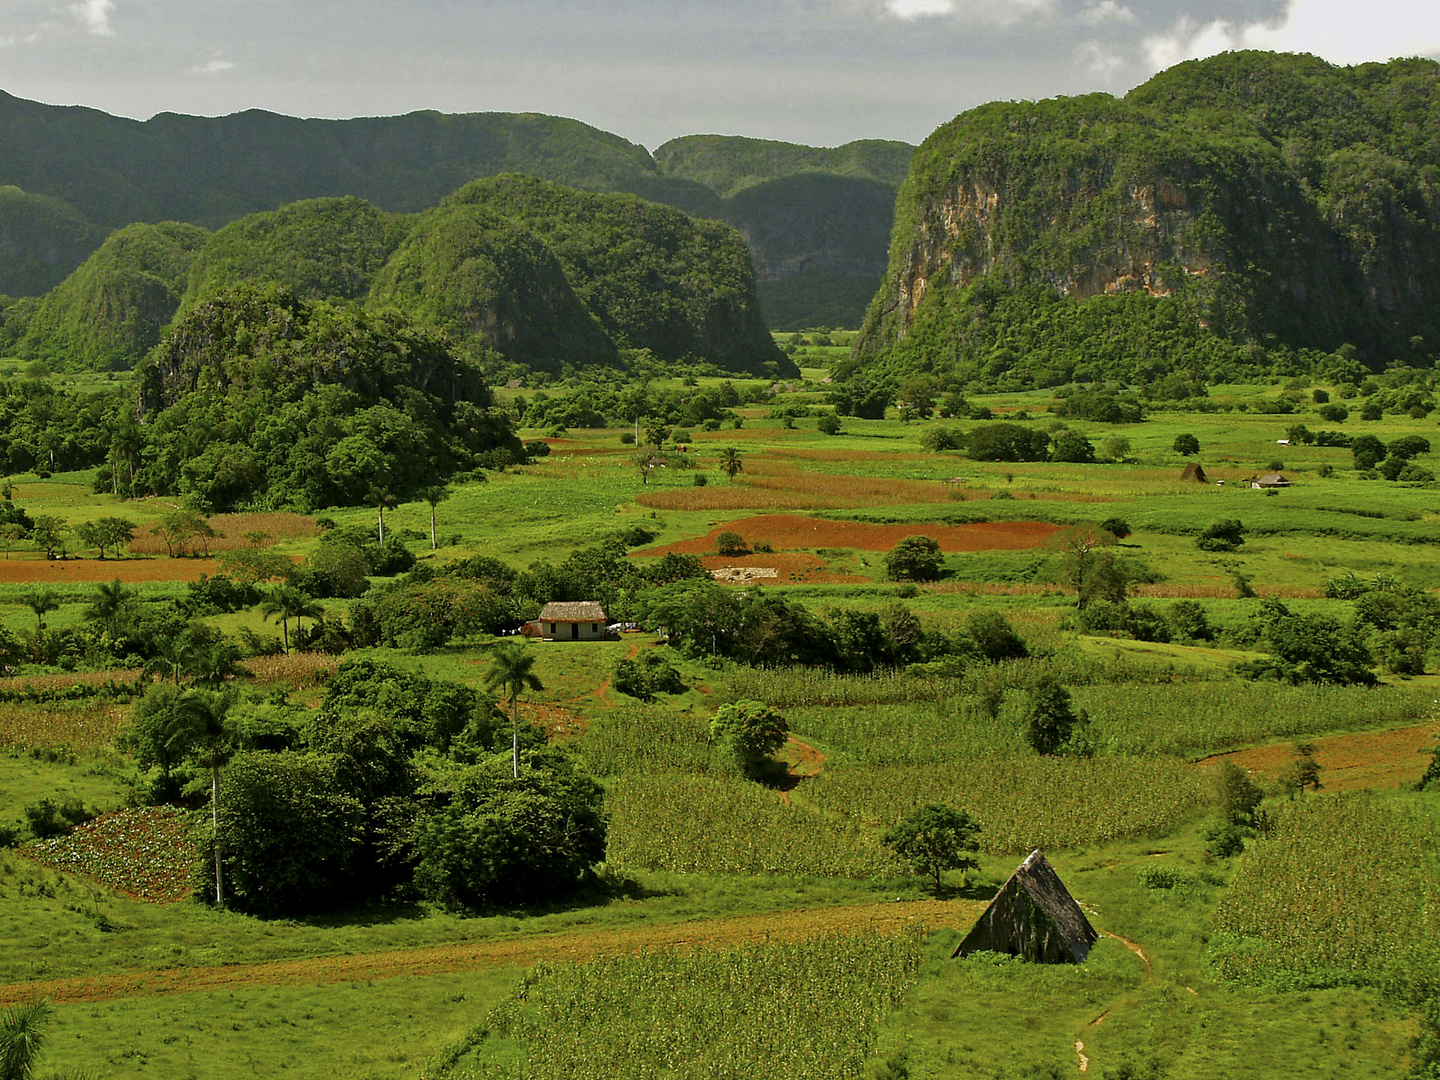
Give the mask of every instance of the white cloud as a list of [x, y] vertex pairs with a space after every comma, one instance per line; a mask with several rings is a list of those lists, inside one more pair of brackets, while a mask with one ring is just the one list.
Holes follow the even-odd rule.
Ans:
[[1312, 53], [1338, 65], [1387, 60], [1393, 57], [1423, 55], [1440, 57], [1440, 6], [1416, 5], [1410, 0], [1367, 0], [1362, 14], [1350, 0], [1293, 0], [1278, 19], [1241, 25], [1221, 20], [1201, 24], [1183, 16], [1168, 33], [1145, 38], [1141, 46], [1152, 67], [1162, 69], [1184, 60], [1204, 58], [1228, 50], [1243, 48]]
[[1128, 7], [1113, 0], [1100, 0], [1100, 2], [1087, 7], [1079, 15], [1080, 21], [1093, 25], [1099, 25], [1106, 22], [1131, 23], [1138, 21], [1135, 13]]
[[957, 20], [969, 25], [989, 27], [1009, 27], [1027, 20], [1051, 16], [1056, 9], [1058, 0], [838, 0], [841, 7], [878, 17], [896, 19], [907, 22], [925, 19], [943, 18]]
[[1102, 79], [1109, 79], [1124, 63], [1123, 58], [1099, 41], [1091, 40], [1079, 43], [1074, 50], [1074, 62]]
[[0, 48], [7, 48], [16, 44], [17, 39], [12, 36], [0, 36]]
[[235, 70], [237, 65], [231, 61], [220, 58], [213, 58], [203, 63], [195, 65], [189, 69], [191, 73], [205, 75], [219, 75]]
[[114, 6], [114, 0], [84, 0], [70, 5], [70, 11], [79, 20], [89, 33], [96, 36], [113, 37], [115, 33], [110, 21]]

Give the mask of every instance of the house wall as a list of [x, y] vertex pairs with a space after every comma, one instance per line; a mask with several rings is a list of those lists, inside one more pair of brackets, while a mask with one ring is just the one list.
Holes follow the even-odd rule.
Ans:
[[600, 622], [581, 623], [544, 621], [541, 625], [544, 640], [554, 641], [584, 640], [588, 641], [605, 640], [605, 624]]

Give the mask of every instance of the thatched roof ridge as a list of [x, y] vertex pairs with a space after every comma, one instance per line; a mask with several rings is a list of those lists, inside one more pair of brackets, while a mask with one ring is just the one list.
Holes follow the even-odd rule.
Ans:
[[1036, 849], [1017, 869], [952, 955], [958, 957], [981, 951], [994, 951], [1042, 962], [1084, 962], [1098, 935], [1040, 850]]
[[541, 621], [554, 622], [608, 622], [607, 616], [601, 604], [597, 602], [551, 602], [544, 607], [539, 617]]

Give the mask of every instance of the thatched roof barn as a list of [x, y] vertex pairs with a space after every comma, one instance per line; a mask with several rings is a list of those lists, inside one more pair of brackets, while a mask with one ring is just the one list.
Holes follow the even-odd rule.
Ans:
[[1197, 463], [1190, 463], [1185, 465], [1180, 478], [1183, 481], [1192, 481], [1202, 483], [1208, 483], [1208, 479], [1202, 467]]
[[1020, 956], [1031, 961], [1049, 963], [1082, 963], [1099, 936], [1038, 848], [1021, 864], [953, 954], [952, 959], [980, 951], [990, 951]]

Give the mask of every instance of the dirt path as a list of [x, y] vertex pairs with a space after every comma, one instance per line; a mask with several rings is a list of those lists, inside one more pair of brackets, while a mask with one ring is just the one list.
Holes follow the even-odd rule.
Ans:
[[263, 963], [132, 971], [116, 974], [0, 985], [0, 1007], [46, 996], [57, 1004], [274, 986], [302, 986], [457, 973], [477, 968], [510, 965], [524, 967], [539, 962], [583, 962], [599, 955], [662, 949], [679, 951], [738, 947], [775, 941], [797, 941], [835, 933], [865, 932], [887, 934], [918, 926], [968, 926], [984, 908], [983, 902], [925, 900], [734, 916], [669, 925], [540, 934], [518, 939]]
[[[1333, 791], [1395, 787], [1418, 780], [1425, 770], [1428, 760], [1422, 752], [1440, 737], [1440, 725], [1429, 724], [1346, 734], [1306, 740], [1314, 747], [1316, 760], [1322, 767], [1321, 779], [1326, 790]], [[1212, 767], [1229, 761], [1267, 783], [1277, 779], [1293, 759], [1292, 742], [1283, 742], [1210, 756], [1200, 761], [1201, 767]]]
[[[1139, 944], [1122, 936], [1097, 926], [1095, 928], [1100, 935], [1111, 937], [1132, 951], [1144, 963], [1146, 971], [1146, 982], [1153, 981], [1154, 976], [1152, 964]], [[1115, 1000], [1103, 1011], [1086, 1025], [1082, 1031], [1097, 1027], [1108, 1017], [1115, 1008], [1122, 1004], [1129, 995], [1125, 994]], [[1085, 1054], [1085, 1042], [1077, 1037], [1075, 1045], [1078, 1062], [1078, 1072], [1089, 1073], [1090, 1058]]]

